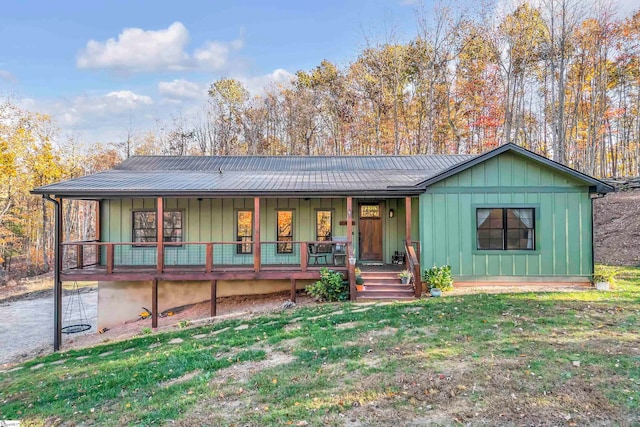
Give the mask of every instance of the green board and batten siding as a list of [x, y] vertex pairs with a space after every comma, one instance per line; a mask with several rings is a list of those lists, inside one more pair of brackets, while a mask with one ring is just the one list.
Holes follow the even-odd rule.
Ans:
[[[593, 272], [592, 259], [592, 208], [588, 186], [570, 176], [552, 169], [542, 164], [513, 153], [503, 153], [428, 187], [425, 194], [420, 196], [420, 223], [422, 247], [422, 267], [449, 264], [457, 281], [539, 281], [550, 280], [585, 281]], [[505, 251], [476, 250], [476, 209], [482, 207], [535, 207], [535, 250]]]
[[[254, 200], [250, 198], [227, 198], [209, 199], [165, 198], [164, 210], [183, 210], [183, 236], [185, 242], [232, 242], [236, 240], [236, 210], [254, 210]], [[261, 198], [261, 242], [276, 241], [276, 213], [280, 208], [293, 210], [294, 241], [314, 241], [316, 237], [316, 210], [333, 210], [332, 236], [346, 236], [346, 225], [340, 225], [340, 221], [346, 224], [346, 198], [305, 199], [285, 198]], [[155, 210], [156, 199], [106, 199], [102, 201], [102, 225], [101, 234], [103, 242], [132, 242], [132, 212], [138, 210]], [[401, 252], [405, 233], [405, 199], [387, 199], [381, 201], [383, 228], [383, 253], [385, 262], [391, 262], [391, 257], [396, 250]], [[114, 254], [116, 265], [156, 265], [156, 247], [132, 247], [117, 245]], [[165, 265], [204, 265], [204, 247], [186, 245], [178, 248], [166, 247]], [[214, 248], [214, 263], [253, 265], [253, 254], [236, 254], [236, 245], [227, 245], [223, 248], [219, 247]], [[265, 245], [262, 250], [263, 263], [276, 264], [300, 264], [300, 247], [295, 245], [293, 254], [277, 254], [275, 245]], [[415, 197], [412, 204], [412, 234], [417, 240], [419, 201]], [[357, 217], [359, 200], [354, 198], [354, 241], [357, 249], [358, 224]], [[389, 208], [395, 211], [394, 219], [388, 216]], [[103, 264], [106, 259], [103, 252]]]

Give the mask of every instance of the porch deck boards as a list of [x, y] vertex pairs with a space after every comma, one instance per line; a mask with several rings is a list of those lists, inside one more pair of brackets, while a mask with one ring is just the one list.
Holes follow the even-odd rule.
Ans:
[[406, 268], [404, 264], [391, 264], [375, 265], [361, 264], [357, 264], [357, 267], [363, 272], [393, 272], [398, 273]]

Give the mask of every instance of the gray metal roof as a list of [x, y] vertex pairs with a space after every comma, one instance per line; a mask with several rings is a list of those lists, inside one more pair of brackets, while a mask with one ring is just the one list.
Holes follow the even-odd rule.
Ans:
[[603, 182], [512, 144], [507, 144], [478, 156], [468, 155], [367, 156], [189, 156], [181, 157], [159, 156], [136, 156], [123, 162], [112, 170], [44, 186], [33, 190], [33, 194], [49, 194], [61, 197], [96, 198], [119, 197], [157, 197], [161, 196], [188, 197], [232, 197], [265, 195], [317, 197], [326, 196], [403, 196], [423, 193], [426, 187], [479, 163], [505, 152], [510, 151], [570, 175], [603, 193], [613, 191], [613, 187]]
[[420, 155], [416, 156], [183, 156], [179, 157], [159, 156], [133, 156], [115, 167], [116, 170], [143, 171], [197, 171], [208, 172], [221, 170], [226, 171], [358, 171], [384, 170], [411, 171], [438, 170], [450, 167], [475, 156], [463, 155]]
[[336, 195], [400, 195], [398, 187], [403, 187], [401, 194], [417, 194], [424, 190], [418, 189], [412, 192], [406, 188], [474, 157], [469, 155], [422, 155], [418, 156], [231, 156], [199, 157], [139, 156], [130, 158], [111, 170], [40, 187], [34, 190], [34, 194], [51, 194], [61, 197], [99, 198], [106, 197], [178, 196], [241, 196], [264, 195], [284, 196], [289, 195], [319, 196]]

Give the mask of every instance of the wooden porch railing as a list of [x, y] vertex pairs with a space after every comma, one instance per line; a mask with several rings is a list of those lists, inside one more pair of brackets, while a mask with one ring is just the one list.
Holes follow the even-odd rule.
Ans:
[[406, 266], [407, 270], [411, 271], [413, 275], [410, 283], [412, 283], [414, 287], [415, 293], [415, 298], [420, 298], [422, 293], [421, 272], [420, 261], [420, 242], [411, 242], [409, 245], [405, 240], [404, 242], [406, 254]]
[[64, 243], [72, 246], [72, 249], [65, 252], [62, 257], [62, 264], [63, 268], [82, 268], [92, 266], [99, 264], [100, 256], [99, 250], [100, 246], [95, 244], [99, 241], [97, 240], [88, 240], [84, 241], [79, 241]]
[[[245, 270], [255, 270], [255, 241], [229, 242], [164, 242], [160, 245], [155, 242], [112, 242], [82, 241], [62, 243], [63, 257], [66, 261], [63, 270], [79, 270], [90, 269], [111, 274], [119, 268], [127, 268], [131, 273], [137, 269], [143, 271], [156, 270], [161, 273], [167, 270], [209, 273], [216, 271]], [[326, 267], [344, 269], [348, 269], [347, 244], [343, 241], [271, 241], [260, 243], [259, 261], [257, 271], [273, 271], [282, 270], [307, 272]], [[91, 253], [91, 257], [87, 258], [86, 253]]]

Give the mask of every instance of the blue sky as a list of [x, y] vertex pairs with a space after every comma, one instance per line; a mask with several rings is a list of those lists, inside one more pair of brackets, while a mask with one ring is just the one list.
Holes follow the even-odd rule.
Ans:
[[282, 81], [297, 70], [310, 70], [325, 58], [344, 66], [366, 45], [366, 38], [382, 42], [388, 34], [395, 33], [399, 40], [405, 40], [416, 34], [416, 7], [433, 8], [431, 0], [419, 4], [418, 0], [228, 1], [208, 1], [78, 0], [70, 1], [5, 1], [0, 20], [0, 96], [15, 96], [26, 109], [49, 113], [56, 119], [62, 133], [87, 142], [116, 142], [125, 140], [129, 126], [136, 133], [152, 127], [157, 119], [167, 120], [178, 112], [190, 112], [206, 103], [206, 87], [220, 77], [239, 78], [255, 93], [271, 81]]

